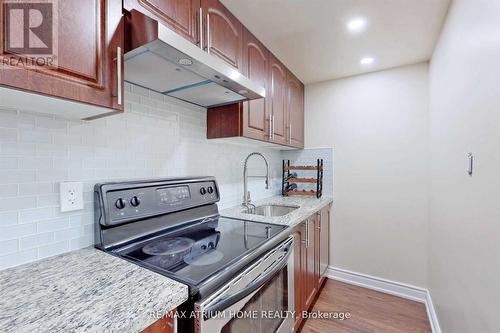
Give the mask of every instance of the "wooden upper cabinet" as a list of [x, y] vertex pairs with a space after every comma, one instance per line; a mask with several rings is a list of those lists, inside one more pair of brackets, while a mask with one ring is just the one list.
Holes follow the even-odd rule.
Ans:
[[[244, 29], [243, 65], [243, 74], [267, 90], [268, 80], [269, 52], [248, 30]], [[267, 111], [267, 104], [265, 98], [243, 102], [243, 136], [260, 140], [269, 140], [269, 114]]]
[[[114, 109], [119, 111], [123, 111], [123, 81], [118, 79], [123, 77], [123, 39], [124, 31], [122, 15], [122, 0], [65, 0], [58, 2], [57, 10], [58, 22], [57, 32], [53, 36], [55, 41], [53, 45], [57, 57], [57, 66], [32, 67], [14, 66], [0, 65], [0, 85], [42, 94]], [[24, 59], [23, 55], [16, 54], [2, 44], [0, 51], [0, 56]], [[6, 7], [2, 7], [2, 21], [6, 20]], [[122, 101], [118, 101], [118, 93], [120, 89]], [[121, 67], [121, 73], [117, 72]]]
[[201, 6], [204, 17], [204, 25], [205, 31], [203, 39], [203, 48], [209, 53], [222, 59], [236, 69], [241, 71], [242, 67], [243, 31], [243, 26], [238, 19], [225, 8], [219, 0], [201, 0]]
[[281, 144], [287, 144], [287, 131], [288, 127], [287, 124], [286, 101], [286, 83], [287, 71], [285, 67], [274, 55], [270, 54], [269, 84], [269, 90], [268, 88], [270, 113], [272, 121], [271, 130], [272, 133], [270, 141]]
[[289, 70], [287, 76], [287, 100], [288, 132], [287, 134], [288, 144], [294, 147], [300, 148], [304, 148], [304, 86], [301, 81], [296, 78]]
[[199, 18], [200, 0], [124, 0], [124, 8], [129, 11], [133, 9], [137, 10], [151, 17], [158, 19], [168, 27], [193, 43], [198, 45], [200, 38], [200, 23]]

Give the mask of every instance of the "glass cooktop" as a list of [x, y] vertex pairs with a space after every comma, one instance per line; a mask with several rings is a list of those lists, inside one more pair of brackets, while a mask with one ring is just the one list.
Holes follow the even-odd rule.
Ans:
[[191, 226], [178, 231], [170, 232], [156, 236], [127, 248], [117, 251], [117, 254], [127, 259], [138, 262], [142, 265], [157, 272], [177, 279], [190, 285], [197, 285], [220, 270], [230, 265], [254, 250], [268, 240], [287, 228], [286, 226], [218, 217], [214, 217], [193, 223]]

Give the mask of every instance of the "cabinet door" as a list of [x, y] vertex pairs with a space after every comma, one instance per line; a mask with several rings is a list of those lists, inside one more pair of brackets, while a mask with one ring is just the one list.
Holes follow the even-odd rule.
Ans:
[[143, 7], [157, 18], [159, 19], [170, 28], [188, 40], [195, 44], [199, 44], [199, 35], [200, 29], [199, 18], [200, 0], [125, 0], [125, 7], [127, 10], [136, 9], [142, 12], [144, 12], [139, 6]]
[[[243, 74], [254, 82], [267, 89], [269, 57], [269, 52], [248, 30], [244, 29], [243, 65]], [[243, 136], [260, 140], [269, 140], [269, 118], [266, 105], [266, 99], [261, 99], [243, 102]]]
[[286, 107], [287, 119], [287, 127], [288, 131], [287, 136], [288, 144], [294, 147], [300, 148], [304, 148], [304, 85], [292, 73], [288, 71], [287, 76], [287, 103]]
[[[57, 63], [51, 66], [36, 67], [22, 66], [21, 62], [26, 59], [22, 52], [16, 52], [8, 47], [0, 46], [0, 56], [15, 58], [20, 60], [9, 64], [0, 66], [0, 85], [71, 100], [123, 111], [123, 81], [117, 78], [123, 78], [123, 61], [118, 66], [118, 61], [123, 59], [123, 37], [122, 0], [94, 0], [90, 1], [72, 0], [58, 1], [57, 11], [58, 23], [57, 32], [53, 36], [53, 50], [57, 57]], [[4, 6], [2, 20], [6, 20], [7, 14]], [[29, 44], [34, 38], [30, 35]], [[23, 41], [25, 47], [29, 41]], [[117, 99], [120, 91], [121, 99]], [[121, 67], [121, 73], [117, 72]], [[117, 57], [119, 51], [121, 56]]]
[[287, 144], [287, 131], [286, 100], [285, 101], [286, 93], [286, 69], [274, 55], [270, 54], [269, 85], [269, 95], [270, 113], [272, 120], [272, 132], [271, 141], [281, 144]]
[[320, 237], [319, 241], [320, 245], [319, 254], [320, 259], [319, 260], [319, 280], [322, 281], [326, 274], [328, 268], [329, 262], [330, 238], [330, 209], [331, 208], [327, 207], [321, 210], [320, 219], [319, 231]]
[[297, 228], [294, 235], [295, 239], [294, 250], [294, 282], [295, 292], [294, 296], [295, 300], [295, 308], [296, 314], [294, 327], [297, 329], [302, 321], [302, 316], [301, 318], [302, 311], [306, 309], [305, 302], [306, 304], [306, 292], [307, 282], [306, 251], [306, 223], [302, 222]]
[[306, 296], [306, 300], [305, 304], [307, 310], [311, 306], [317, 291], [316, 266], [316, 262], [317, 254], [316, 256], [315, 227], [315, 217], [308, 218], [306, 238], [308, 240], [307, 245], [306, 265], [307, 283]]
[[205, 32], [203, 40], [203, 48], [209, 53], [222, 59], [232, 66], [239, 70], [242, 70], [243, 29], [243, 25], [217, 0], [201, 0], [201, 4], [202, 12], [205, 17], [204, 22], [205, 28]]
[[175, 328], [174, 319], [171, 317], [167, 316], [157, 321], [139, 333], [173, 333], [175, 332]]

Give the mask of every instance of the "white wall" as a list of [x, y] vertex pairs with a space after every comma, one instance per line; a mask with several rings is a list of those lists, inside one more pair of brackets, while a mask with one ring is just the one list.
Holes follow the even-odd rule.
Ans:
[[333, 146], [335, 153], [334, 180], [335, 178], [331, 257], [333, 266], [421, 286], [426, 286], [428, 202], [427, 198], [428, 168], [427, 164], [428, 124], [428, 64], [419, 64], [391, 70], [321, 83], [306, 86], [306, 143], [308, 148]]
[[[195, 175], [214, 175], [218, 179], [222, 197], [219, 206], [223, 208], [240, 204], [242, 199], [242, 172], [244, 157], [254, 150], [260, 151], [269, 159], [274, 179], [273, 190], [265, 191], [264, 180], [251, 178], [249, 186], [254, 199], [270, 196], [281, 191], [281, 157], [279, 151], [237, 146], [206, 139], [206, 110], [189, 105], [140, 88], [127, 85], [126, 104], [126, 113], [90, 122], [70, 121], [49, 116], [28, 113], [21, 110], [8, 110], [0, 108], [0, 269], [6, 268], [93, 244], [93, 186], [96, 182], [117, 179]], [[59, 209], [58, 189], [60, 181], [84, 181], [85, 196], [85, 210], [62, 214]], [[251, 174], [264, 174], [262, 160], [256, 159], [250, 162]]]
[[[431, 168], [429, 285], [443, 332], [500, 332], [500, 2], [496, 0], [455, 0], [452, 6], [441, 37], [432, 59], [430, 71], [431, 90]], [[476, 156], [475, 173], [471, 178], [466, 173], [466, 155], [470, 151]]]

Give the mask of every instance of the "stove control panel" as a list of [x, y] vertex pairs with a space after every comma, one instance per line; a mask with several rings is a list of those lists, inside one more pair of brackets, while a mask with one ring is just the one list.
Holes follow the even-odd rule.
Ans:
[[96, 185], [96, 192], [101, 194], [105, 210], [105, 218], [100, 220], [102, 225], [116, 225], [140, 218], [164, 214], [204, 205], [216, 203], [220, 198], [216, 181], [212, 178], [208, 178], [197, 181], [176, 182], [172, 181], [134, 184], [136, 183], [123, 183], [123, 187], [118, 184], [106, 184]]

